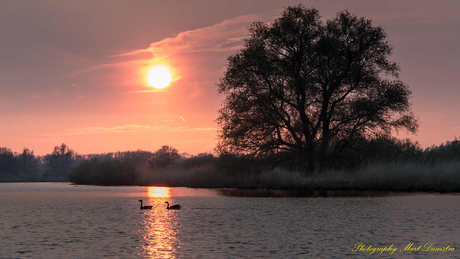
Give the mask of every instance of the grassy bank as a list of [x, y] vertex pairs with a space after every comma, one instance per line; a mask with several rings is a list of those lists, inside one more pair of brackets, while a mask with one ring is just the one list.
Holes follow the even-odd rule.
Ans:
[[248, 157], [235, 154], [224, 153], [216, 155], [206, 153], [195, 156], [180, 156], [178, 151], [167, 146], [153, 153], [144, 151], [126, 152], [89, 156], [71, 171], [67, 178], [76, 184], [174, 186], [201, 188], [279, 189], [300, 190], [345, 190], [414, 192], [418, 191], [437, 192], [460, 192], [460, 140], [456, 139], [441, 145], [423, 149], [416, 143], [406, 140], [380, 138], [364, 141], [358, 145], [359, 149], [346, 151], [341, 158], [331, 159], [327, 163], [330, 168], [310, 175], [304, 175], [305, 162], [291, 153], [275, 153], [264, 156]]
[[350, 187], [354, 189], [378, 190], [401, 191], [416, 191], [439, 192], [460, 192], [460, 162], [441, 162], [430, 164], [426, 164], [418, 162], [402, 162], [398, 163], [384, 164], [369, 165], [358, 171], [355, 177], [350, 182]]
[[226, 176], [210, 170], [196, 170], [192, 172], [176, 171], [158, 182], [153, 178], [144, 178], [139, 183], [143, 185], [157, 185], [199, 187], [226, 187], [260, 189], [291, 189], [314, 190], [347, 190], [380, 191], [414, 192], [418, 191], [435, 192], [460, 192], [460, 162], [448, 162], [433, 164], [425, 164], [413, 162], [402, 162], [398, 163], [368, 165], [356, 171], [331, 171], [319, 172], [311, 176], [306, 176], [300, 171], [289, 171], [277, 168], [257, 174], [248, 174], [237, 176]]
[[[94, 173], [97, 178], [93, 179], [86, 177], [86, 182], [79, 181], [74, 177], [71, 181], [78, 184], [125, 185], [163, 186], [178, 187], [209, 188], [273, 189], [308, 190], [349, 190], [372, 191], [423, 192], [460, 192], [460, 162], [441, 162], [432, 164], [416, 162], [396, 162], [381, 164], [370, 164], [353, 171], [337, 171], [331, 170], [317, 173], [308, 177], [299, 171], [290, 171], [278, 168], [257, 173], [228, 174], [220, 171], [215, 166], [203, 166], [191, 168], [169, 167], [171, 168], [153, 170], [145, 167], [139, 167], [135, 169], [137, 177], [126, 173], [119, 164], [110, 166], [111, 173], [107, 174], [109, 181], [105, 181], [98, 172], [105, 171], [100, 164]], [[129, 183], [125, 184], [124, 178], [129, 177]], [[83, 169], [89, 172], [89, 166]]]

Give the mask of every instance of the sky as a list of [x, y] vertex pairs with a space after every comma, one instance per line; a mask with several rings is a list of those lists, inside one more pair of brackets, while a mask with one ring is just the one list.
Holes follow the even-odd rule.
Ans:
[[[459, 97], [460, 51], [460, 1], [423, 1], [419, 0], [379, 1], [362, 0], [344, 1], [237, 0], [225, 1], [186, 0], [180, 1], [110, 1], [84, 0], [60, 1], [29, 1], [1, 0], [0, 5], [0, 147], [7, 147], [19, 153], [25, 146], [39, 155], [50, 154], [55, 146], [65, 143], [79, 154], [100, 153], [141, 149], [155, 151], [163, 145], [169, 145], [184, 153], [195, 154], [212, 151], [217, 143], [217, 129], [216, 119], [224, 96], [218, 94], [216, 85], [226, 69], [227, 57], [241, 47], [249, 25], [254, 21], [270, 22], [280, 16], [283, 8], [300, 4], [318, 9], [323, 19], [329, 19], [344, 9], [372, 20], [374, 25], [383, 27], [394, 50], [391, 59], [401, 66], [400, 79], [407, 84], [412, 92], [412, 108], [421, 125], [416, 135], [399, 132], [396, 137], [417, 140], [423, 148], [440, 144], [460, 135]], [[147, 83], [147, 71], [156, 64], [170, 68], [173, 79], [169, 86], [157, 91]]]

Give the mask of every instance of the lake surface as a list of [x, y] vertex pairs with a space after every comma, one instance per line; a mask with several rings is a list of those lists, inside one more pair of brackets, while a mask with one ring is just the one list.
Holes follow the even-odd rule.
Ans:
[[[67, 183], [0, 183], [0, 258], [100, 258], [104, 257], [125, 258], [344, 258], [460, 258], [460, 195], [432, 194], [383, 195], [367, 197], [301, 197], [298, 192], [292, 198], [289, 194], [263, 195], [256, 191], [254, 196], [248, 191], [238, 193], [227, 190], [153, 187], [120, 187], [74, 186]], [[453, 247], [455, 251], [423, 251], [425, 243], [432, 243], [435, 248]], [[393, 247], [399, 250], [393, 253], [376, 251], [370, 256], [369, 244], [373, 248]], [[184, 206], [180, 211], [167, 211], [165, 201]], [[146, 205], [153, 205], [153, 210], [140, 210], [139, 199], [143, 199]], [[412, 249], [422, 246], [418, 251], [399, 251], [411, 244]], [[351, 251], [360, 243], [364, 243], [362, 251]]]

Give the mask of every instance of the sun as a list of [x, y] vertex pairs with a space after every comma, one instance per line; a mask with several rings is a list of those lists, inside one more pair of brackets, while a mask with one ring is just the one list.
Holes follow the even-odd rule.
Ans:
[[149, 70], [147, 78], [149, 85], [155, 88], [160, 89], [164, 88], [168, 86], [172, 80], [172, 76], [168, 68], [164, 66], [154, 66]]

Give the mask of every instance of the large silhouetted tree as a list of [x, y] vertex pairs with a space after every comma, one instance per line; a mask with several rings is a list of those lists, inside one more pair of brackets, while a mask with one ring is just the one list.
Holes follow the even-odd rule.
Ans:
[[257, 22], [250, 26], [249, 35], [243, 48], [229, 58], [229, 63], [224, 76], [218, 84], [220, 93], [225, 94], [226, 98], [219, 113], [218, 122], [221, 128], [219, 148], [224, 151], [254, 154], [261, 152], [276, 152], [284, 150], [292, 151], [304, 162], [307, 172], [314, 172], [318, 162], [322, 165], [339, 157], [341, 152], [348, 147], [356, 137], [369, 137], [377, 135], [390, 135], [393, 130], [404, 129], [415, 132], [418, 126], [410, 109], [409, 97], [411, 93], [406, 85], [398, 79], [399, 66], [389, 59], [392, 49], [383, 28], [372, 25], [370, 20], [358, 17], [346, 11], [341, 12], [333, 19], [322, 21], [317, 10], [299, 6], [286, 8], [281, 17], [269, 24]]

